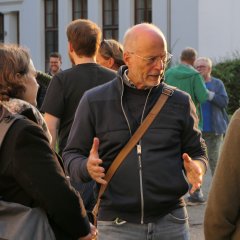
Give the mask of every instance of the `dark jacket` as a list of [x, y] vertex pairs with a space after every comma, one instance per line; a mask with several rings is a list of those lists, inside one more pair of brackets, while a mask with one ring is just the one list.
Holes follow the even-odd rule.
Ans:
[[[201, 140], [201, 135], [197, 125], [197, 118], [194, 105], [189, 95], [177, 89], [167, 102], [141, 140], [142, 153], [139, 158], [135, 147], [128, 155], [111, 180], [101, 200], [99, 212], [99, 220], [112, 220], [118, 217], [129, 222], [139, 223], [143, 222], [148, 223], [159, 217], [168, 213], [173, 209], [183, 206], [182, 197], [188, 190], [188, 184], [184, 178], [182, 154], [186, 152], [194, 159], [206, 160], [205, 144]], [[130, 128], [133, 134], [139, 124], [139, 118], [135, 119], [134, 113], [138, 114], [143, 111], [142, 105], [146, 100], [145, 117], [161, 94], [164, 84], [153, 88], [150, 94], [148, 90], [137, 90], [124, 85], [122, 78], [126, 66], [120, 68], [117, 78], [110, 82], [86, 92], [79, 104], [75, 118], [63, 156], [65, 167], [72, 178], [88, 181], [90, 177], [86, 168], [87, 157], [92, 146], [93, 138], [98, 137], [100, 141], [99, 150], [99, 156], [103, 161], [103, 167], [107, 170], [116, 156], [130, 138]], [[149, 94], [148, 100], [145, 98]]]
[[87, 235], [90, 231], [89, 223], [79, 195], [74, 189], [70, 187], [56, 155], [50, 148], [47, 137], [41, 128], [31, 120], [26, 119], [22, 119], [16, 121], [9, 130], [0, 149], [0, 194], [2, 200], [19, 203], [31, 207], [41, 207], [47, 214], [57, 240], [60, 239], [78, 239], [79, 237]]
[[37, 75], [36, 79], [39, 85], [39, 87], [37, 95], [37, 105], [38, 109], [40, 109], [44, 100], [45, 96], [48, 86], [49, 85], [52, 78], [52, 76], [47, 74], [40, 71], [37, 71]]

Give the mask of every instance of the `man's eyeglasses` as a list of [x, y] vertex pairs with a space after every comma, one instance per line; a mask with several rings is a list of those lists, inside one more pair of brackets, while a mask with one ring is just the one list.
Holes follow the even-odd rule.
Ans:
[[165, 56], [161, 56], [147, 57], [143, 57], [133, 52], [130, 52], [130, 54], [134, 54], [137, 57], [144, 60], [145, 61], [150, 65], [151, 64], [155, 64], [160, 61], [162, 61], [160, 62], [164, 65], [167, 65], [170, 61], [173, 55], [169, 53], [168, 52]]
[[200, 66], [195, 66], [196, 69], [203, 69], [208, 67], [205, 65], [198, 65]]

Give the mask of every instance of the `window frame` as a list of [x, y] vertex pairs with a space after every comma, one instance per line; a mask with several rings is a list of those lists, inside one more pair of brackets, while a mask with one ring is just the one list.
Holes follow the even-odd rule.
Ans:
[[[152, 23], [152, 0], [135, 0], [134, 3], [134, 20], [135, 24], [138, 24], [144, 22]], [[144, 16], [142, 20], [141, 18], [139, 22], [138, 20], [138, 12], [139, 10], [143, 10], [144, 14]], [[144, 5], [143, 8], [138, 8], [139, 2], [139, 1], [143, 1]], [[149, 10], [150, 12], [150, 17], [149, 14]], [[139, 17], [140, 19], [140, 16]]]
[[4, 14], [0, 12], [0, 24], [1, 22], [0, 27], [0, 44], [1, 42], [4, 43]]
[[[111, 0], [111, 9], [109, 10], [105, 8], [106, 4], [106, 1], [109, 1], [107, 0], [102, 0], [102, 21], [103, 25], [102, 28], [103, 38], [111, 38], [117, 40], [118, 40], [119, 30], [119, 0]], [[110, 11], [111, 11], [111, 24], [106, 24], [105, 21], [105, 13], [109, 12]], [[107, 31], [109, 31], [111, 32], [110, 36], [107, 36]], [[114, 15], [116, 14], [117, 16]]]
[[[87, 19], [88, 17], [88, 0], [72, 0], [72, 20], [79, 19]], [[79, 1], [81, 7], [80, 11], [76, 11], [76, 7], [75, 5], [76, 1]], [[79, 15], [79, 17], [76, 16]]]
[[[52, 52], [58, 52], [58, 0], [44, 0], [44, 19], [45, 45], [45, 67], [46, 71], [48, 69], [49, 61], [49, 54]], [[52, 2], [53, 11], [51, 13], [47, 13], [47, 2]], [[47, 19], [48, 15], [52, 15], [52, 22], [50, 27], [47, 26]], [[52, 44], [48, 44], [48, 37], [49, 33], [52, 33], [53, 35]], [[51, 51], [50, 49], [51, 47]]]

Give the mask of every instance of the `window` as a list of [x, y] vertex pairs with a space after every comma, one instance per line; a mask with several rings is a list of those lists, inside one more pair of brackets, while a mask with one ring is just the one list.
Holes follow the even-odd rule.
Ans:
[[87, 19], [87, 0], [72, 0], [72, 12], [73, 20], [78, 19]]
[[110, 39], [108, 38], [112, 38], [118, 40], [118, 0], [103, 0], [103, 38]]
[[53, 52], [58, 52], [58, 0], [45, 0], [45, 66], [47, 70], [48, 64], [48, 58], [50, 53]]
[[143, 22], [147, 22], [151, 23], [152, 21], [152, 0], [135, 0], [135, 24], [138, 24]]
[[4, 40], [4, 16], [1, 12], [0, 15], [0, 44], [2, 42], [3, 44]]

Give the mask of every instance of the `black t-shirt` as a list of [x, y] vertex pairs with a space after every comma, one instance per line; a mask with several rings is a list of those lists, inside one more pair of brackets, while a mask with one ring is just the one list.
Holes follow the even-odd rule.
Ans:
[[60, 119], [60, 126], [58, 134], [59, 138], [59, 152], [61, 156], [63, 150], [66, 145], [67, 140], [74, 118], [75, 112], [81, 98], [86, 90], [88, 90], [94, 87], [105, 83], [111, 80], [116, 76], [116, 72], [101, 66], [101, 65], [94, 63], [86, 63], [77, 65], [69, 69], [63, 71], [54, 76], [48, 88], [43, 104], [42, 103], [41, 111], [48, 113]]

